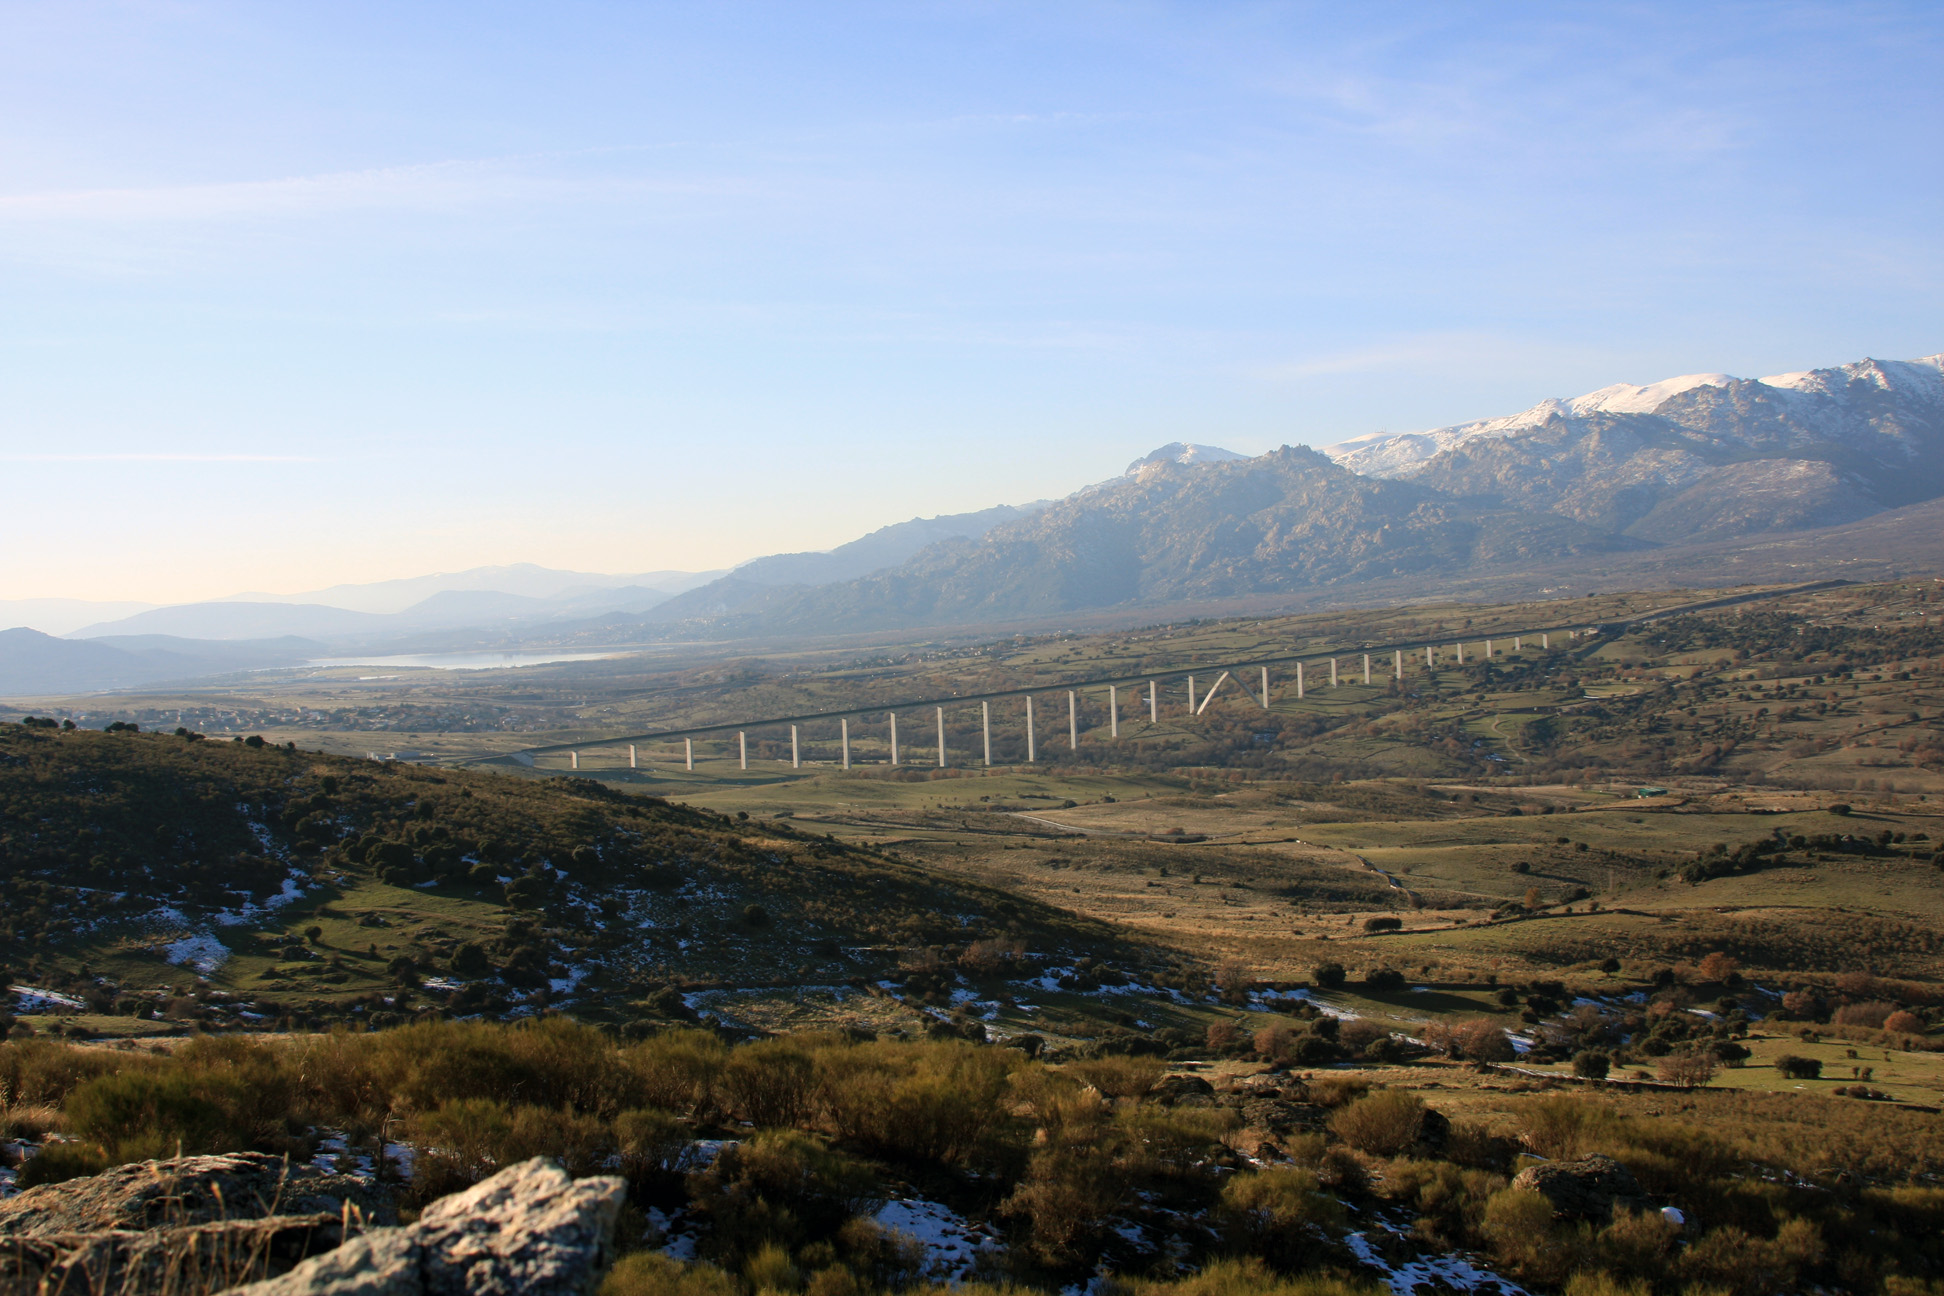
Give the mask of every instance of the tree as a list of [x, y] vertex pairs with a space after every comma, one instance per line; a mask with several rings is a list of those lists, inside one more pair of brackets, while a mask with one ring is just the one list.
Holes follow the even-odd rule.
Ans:
[[1718, 1060], [1712, 1052], [1700, 1050], [1668, 1054], [1658, 1065], [1658, 1078], [1664, 1083], [1671, 1084], [1683, 1089], [1690, 1089], [1706, 1084], [1713, 1078], [1718, 1066]]
[[1341, 963], [1327, 962], [1314, 967], [1312, 971], [1313, 978], [1321, 988], [1332, 989], [1341, 987], [1347, 979], [1347, 971]]
[[1573, 1068], [1575, 1075], [1585, 1079], [1604, 1080], [1611, 1071], [1611, 1057], [1606, 1052], [1595, 1050], [1583, 1050], [1573, 1058]]
[[1714, 951], [1705, 956], [1698, 965], [1698, 973], [1705, 982], [1725, 983], [1738, 971], [1739, 963], [1737, 959], [1721, 951]]

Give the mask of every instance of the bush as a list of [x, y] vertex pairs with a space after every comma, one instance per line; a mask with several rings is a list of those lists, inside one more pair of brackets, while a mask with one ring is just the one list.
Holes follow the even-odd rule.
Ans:
[[599, 1117], [529, 1105], [510, 1106], [488, 1099], [461, 1099], [413, 1117], [407, 1126], [410, 1139], [419, 1149], [414, 1179], [414, 1196], [423, 1201], [483, 1180], [504, 1167], [544, 1154], [556, 1158], [571, 1175], [584, 1176], [600, 1170], [614, 1150], [614, 1138]]
[[1346, 1142], [1360, 1151], [1385, 1156], [1395, 1156], [1409, 1148], [1416, 1142], [1424, 1124], [1425, 1108], [1421, 1100], [1407, 1091], [1386, 1089], [1371, 1093], [1337, 1112], [1331, 1119], [1331, 1128]]
[[1341, 963], [1327, 962], [1314, 967], [1311, 974], [1318, 986], [1327, 989], [1340, 988], [1347, 980], [1347, 971]]
[[1508, 1188], [1492, 1196], [1486, 1203], [1479, 1229], [1499, 1263], [1528, 1281], [1552, 1286], [1563, 1278], [1571, 1258], [1568, 1249], [1554, 1245], [1553, 1210], [1546, 1198], [1535, 1191]]
[[1370, 990], [1382, 993], [1394, 992], [1403, 988], [1407, 980], [1400, 971], [1387, 967], [1380, 967], [1367, 973], [1364, 980], [1365, 986]]
[[1340, 1228], [1346, 1216], [1342, 1204], [1321, 1190], [1316, 1175], [1304, 1169], [1274, 1169], [1233, 1176], [1224, 1184], [1217, 1218], [1225, 1238], [1239, 1250], [1263, 1258], [1280, 1271], [1289, 1272], [1309, 1267], [1326, 1242], [1323, 1230]]
[[1888, 1016], [1883, 1023], [1883, 1029], [1897, 1034], [1920, 1034], [1926, 1032], [1927, 1026], [1924, 1020], [1915, 1013], [1903, 1009]]
[[1401, 930], [1402, 920], [1395, 916], [1375, 916], [1365, 920], [1362, 925], [1365, 932], [1372, 933]]
[[624, 1050], [619, 1060], [622, 1067], [629, 1073], [634, 1088], [644, 1104], [683, 1115], [698, 1115], [711, 1102], [717, 1079], [730, 1058], [730, 1049], [713, 1032], [685, 1029], [665, 1032]]
[[640, 1251], [623, 1257], [608, 1273], [598, 1289], [598, 1296], [739, 1296], [740, 1289], [730, 1275], [709, 1264], [684, 1265], [658, 1252]]
[[1804, 1057], [1797, 1055], [1785, 1054], [1777, 1057], [1772, 1065], [1788, 1079], [1812, 1080], [1820, 1078], [1822, 1069], [1822, 1062], [1818, 1059]]
[[51, 1184], [102, 1173], [111, 1163], [110, 1155], [97, 1146], [69, 1142], [49, 1144], [27, 1160], [18, 1172], [18, 1187], [24, 1189], [43, 1184]]
[[1077, 1061], [1067, 1065], [1067, 1071], [1098, 1090], [1107, 1097], [1118, 1099], [1136, 1099], [1146, 1095], [1166, 1070], [1165, 1064], [1158, 1059], [1147, 1057], [1114, 1057]]
[[771, 1242], [792, 1250], [810, 1240], [830, 1238], [854, 1215], [874, 1211], [879, 1204], [874, 1176], [863, 1165], [811, 1136], [791, 1131], [760, 1130], [745, 1142], [724, 1148], [710, 1167], [687, 1177], [692, 1204], [711, 1224], [703, 1246], [710, 1256], [735, 1267]]
[[724, 1108], [759, 1127], [784, 1127], [797, 1124], [807, 1115], [816, 1077], [814, 1062], [810, 1054], [792, 1040], [782, 1038], [763, 1041], [732, 1051], [717, 1080]]
[[190, 1154], [242, 1151], [250, 1147], [250, 1130], [237, 1118], [248, 1107], [250, 1096], [242, 1081], [232, 1076], [193, 1073], [185, 1067], [156, 1071], [134, 1071], [99, 1077], [83, 1085], [72, 1093], [65, 1108], [76, 1133], [102, 1150], [115, 1163]]
[[1585, 1079], [1604, 1080], [1610, 1073], [1612, 1062], [1611, 1056], [1603, 1051], [1591, 1050], [1583, 1050], [1575, 1055], [1572, 1065], [1575, 1075]]

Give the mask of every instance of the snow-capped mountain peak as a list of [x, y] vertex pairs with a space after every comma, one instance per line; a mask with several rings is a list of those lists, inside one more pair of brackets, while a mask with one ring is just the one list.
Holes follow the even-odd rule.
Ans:
[[1831, 368], [1774, 375], [1748, 382], [1723, 373], [1690, 374], [1645, 385], [1619, 383], [1570, 399], [1547, 399], [1520, 413], [1416, 432], [1368, 434], [1325, 447], [1322, 452], [1343, 466], [1364, 475], [1397, 478], [1411, 476], [1439, 454], [1476, 439], [1516, 437], [1543, 427], [1556, 418], [1583, 418], [1593, 415], [1653, 415], [1686, 393], [1699, 389], [1757, 385], [1770, 389], [1770, 397], [1806, 397], [1809, 404], [1799, 404], [1799, 416], [1807, 423], [1843, 422], [1858, 385], [1900, 403], [1933, 411], [1944, 409], [1944, 354], [1907, 361], [1865, 360]]
[[1144, 470], [1160, 464], [1203, 465], [1243, 459], [1247, 456], [1216, 446], [1192, 443], [1171, 442], [1132, 462], [1124, 475], [1137, 475]]

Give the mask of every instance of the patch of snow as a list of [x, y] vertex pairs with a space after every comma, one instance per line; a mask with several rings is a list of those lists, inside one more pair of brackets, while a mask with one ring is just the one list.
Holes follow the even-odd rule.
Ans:
[[1434, 1290], [1479, 1291], [1496, 1291], [1507, 1296], [1527, 1296], [1525, 1289], [1477, 1265], [1460, 1255], [1427, 1256], [1393, 1265], [1385, 1261], [1363, 1232], [1353, 1232], [1344, 1237], [1345, 1244], [1362, 1264], [1379, 1271], [1395, 1296], [1413, 1296], [1420, 1284]]
[[1662, 1217], [1677, 1228], [1685, 1227], [1685, 1214], [1678, 1207], [1668, 1206], [1661, 1209], [1660, 1213]]
[[873, 1217], [880, 1226], [909, 1236], [923, 1246], [929, 1259], [928, 1277], [952, 1283], [962, 1282], [971, 1277], [980, 1252], [997, 1247], [997, 1238], [967, 1223], [961, 1216], [942, 1204], [919, 1198], [890, 1200]]
[[15, 985], [10, 987], [10, 992], [14, 996], [17, 1010], [23, 1012], [60, 1011], [77, 1011], [86, 1009], [86, 1004], [77, 998], [44, 988]]
[[164, 946], [163, 953], [170, 963], [191, 967], [202, 975], [209, 975], [221, 967], [231, 957], [231, 950], [214, 936], [204, 932], [179, 939]]
[[452, 978], [444, 976], [426, 977], [420, 982], [424, 988], [449, 992], [459, 990], [463, 983]]

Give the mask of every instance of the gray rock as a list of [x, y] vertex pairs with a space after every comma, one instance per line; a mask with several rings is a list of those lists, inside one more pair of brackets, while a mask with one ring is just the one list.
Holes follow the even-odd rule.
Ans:
[[1537, 1192], [1551, 1204], [1556, 1215], [1564, 1218], [1596, 1221], [1609, 1219], [1615, 1207], [1645, 1211], [1651, 1204], [1628, 1168], [1609, 1157], [1597, 1155], [1576, 1161], [1542, 1163], [1521, 1171], [1513, 1180], [1512, 1188]]
[[615, 1223], [625, 1191], [623, 1181], [611, 1175], [574, 1181], [550, 1159], [538, 1158], [504, 1170], [477, 1186], [433, 1203], [415, 1225], [367, 1233], [276, 1278], [236, 1289], [240, 1296], [526, 1296], [577, 1296], [591, 1290], [607, 1263]]
[[369, 1202], [356, 1182], [291, 1166], [281, 1157], [247, 1154], [187, 1157], [117, 1166], [98, 1175], [34, 1187], [0, 1203], [0, 1294], [79, 1290], [129, 1293], [215, 1289], [283, 1272], [306, 1257], [340, 1244], [348, 1204], [365, 1217]]

